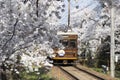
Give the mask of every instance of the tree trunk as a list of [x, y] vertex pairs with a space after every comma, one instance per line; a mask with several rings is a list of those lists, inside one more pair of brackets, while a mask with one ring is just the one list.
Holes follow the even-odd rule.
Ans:
[[6, 73], [6, 68], [3, 63], [1, 66], [1, 79], [3, 80], [7, 80]]

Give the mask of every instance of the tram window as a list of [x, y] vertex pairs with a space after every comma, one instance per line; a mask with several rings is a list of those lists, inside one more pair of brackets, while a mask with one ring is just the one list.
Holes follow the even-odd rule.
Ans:
[[75, 48], [76, 46], [76, 40], [70, 40], [70, 46], [71, 48]]
[[63, 40], [62, 43], [64, 46], [65, 47], [69, 46], [68, 45], [68, 40]]

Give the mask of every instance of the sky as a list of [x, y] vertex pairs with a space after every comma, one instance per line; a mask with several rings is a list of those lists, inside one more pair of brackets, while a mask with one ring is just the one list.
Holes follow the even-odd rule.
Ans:
[[[71, 0], [70, 4], [71, 8], [71, 17], [72, 17], [79, 14], [79, 15], [83, 14], [82, 11], [86, 8], [88, 8], [92, 10], [94, 8], [98, 5], [97, 1], [93, 0]], [[65, 11], [66, 12], [62, 13], [62, 17], [59, 22], [61, 24], [67, 24], [67, 20], [68, 8], [68, 1], [66, 0], [64, 2], [66, 6], [65, 7]], [[76, 6], [79, 6], [78, 10], [77, 8], [76, 10]]]

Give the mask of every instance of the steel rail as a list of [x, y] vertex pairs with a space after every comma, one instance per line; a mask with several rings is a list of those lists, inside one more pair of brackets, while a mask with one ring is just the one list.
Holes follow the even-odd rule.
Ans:
[[59, 67], [60, 69], [66, 73], [68, 73], [66, 74], [72, 78], [72, 80], [80, 80], [74, 76], [64, 69], [60, 66]]
[[[81, 72], [88, 74], [86, 75], [92, 76], [92, 77], [97, 79], [98, 80], [106, 80], [98, 76], [88, 72], [77, 67], [73, 66], [70, 67], [72, 67], [78, 70], [79, 71], [83, 71]], [[64, 66], [62, 66], [58, 67], [66, 73], [74, 79], [72, 80], [80, 80], [80, 79], [76, 77], [76, 76], [65, 69], [64, 70]], [[79, 72], [78, 71], [78, 73], [79, 73]]]
[[100, 80], [105, 80], [105, 79], [94, 74], [82, 69], [78, 67], [74, 66], [75, 68], [88, 74], [99, 79]]

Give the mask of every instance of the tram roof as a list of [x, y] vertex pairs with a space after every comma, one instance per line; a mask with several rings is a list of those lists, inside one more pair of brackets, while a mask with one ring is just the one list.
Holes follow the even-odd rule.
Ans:
[[58, 34], [56, 35], [79, 35], [75, 32], [71, 31], [64, 32], [60, 31], [56, 33]]

